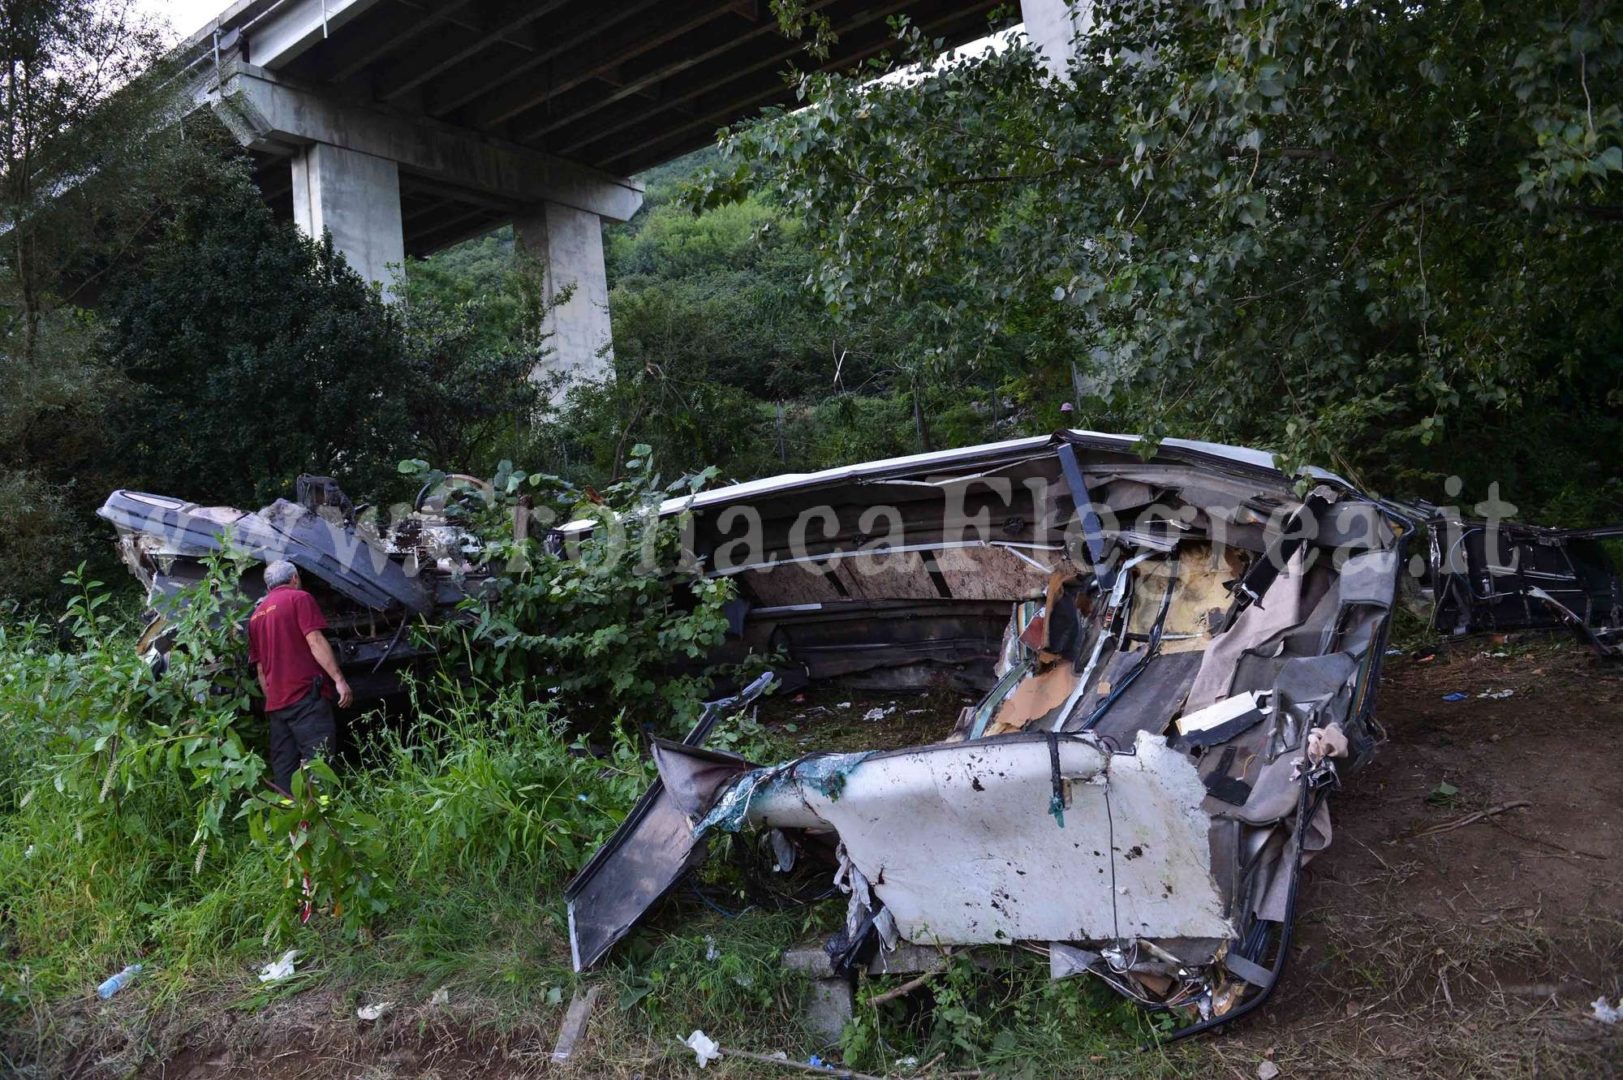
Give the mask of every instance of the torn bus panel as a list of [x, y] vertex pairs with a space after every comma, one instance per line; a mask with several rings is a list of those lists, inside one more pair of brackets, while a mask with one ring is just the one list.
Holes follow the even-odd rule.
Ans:
[[[1090, 972], [1139, 1002], [1221, 1022], [1260, 1002], [1284, 961], [1301, 865], [1331, 837], [1326, 794], [1373, 750], [1372, 700], [1412, 515], [1319, 470], [1289, 478], [1262, 452], [1166, 439], [1146, 461], [1130, 437], [1066, 431], [1053, 435], [720, 488], [665, 508], [689, 516], [694, 555], [710, 574], [733, 577], [746, 610], [732, 657], [750, 649], [782, 657], [796, 678], [914, 690], [948, 682], [980, 694], [935, 745], [852, 754], [816, 754], [764, 768], [669, 743], [656, 750], [662, 790], [688, 826], [669, 854], [691, 867], [716, 831], [770, 831], [771, 847], [823, 852], [848, 903], [846, 926], [827, 946], [838, 964], [905, 942], [930, 945], [1035, 944], [1060, 957], [1055, 970]], [[641, 826], [630, 821], [588, 868], [601, 876]], [[556, 533], [561, 549], [592, 526], [578, 522]], [[574, 884], [570, 912], [578, 925], [588, 910]], [[657, 890], [636, 888], [637, 904], [652, 905]]]
[[1191, 760], [1148, 735], [1129, 754], [1113, 754], [1087, 735], [1022, 734], [1010, 737], [873, 754], [840, 765], [840, 784], [832, 788], [823, 774], [807, 779], [806, 761], [772, 773], [736, 813], [702, 819], [694, 834], [754, 827], [834, 831], [906, 941], [939, 946], [1030, 940], [1106, 940], [1142, 933], [1203, 940], [1208, 959], [1233, 933], [1224, 897], [1212, 873], [1202, 780]]
[[[166, 616], [180, 594], [204, 579], [206, 558], [230, 546], [260, 563], [284, 558], [299, 568], [304, 585], [324, 612], [339, 663], [359, 700], [374, 699], [399, 690], [399, 673], [428, 652], [410, 639], [408, 628], [414, 618], [449, 618], [470, 585], [482, 575], [469, 557], [467, 535], [432, 512], [417, 511], [381, 530], [368, 520], [357, 521], [353, 506], [336, 483], [325, 477], [302, 476], [297, 483], [298, 502], [278, 500], [255, 513], [229, 507], [205, 507], [166, 496], [123, 490], [113, 491], [97, 513], [116, 528], [121, 559], [146, 588], [151, 618], [139, 645], [151, 662], [162, 665], [170, 644]], [[256, 597], [264, 591], [259, 573], [248, 572], [240, 583], [245, 596]]]
[[690, 815], [696, 799], [695, 782], [702, 784], [702, 797], [709, 798], [721, 783], [748, 769], [748, 763], [737, 757], [698, 748], [720, 718], [747, 706], [771, 686], [774, 676], [766, 672], [734, 696], [707, 703], [699, 719], [682, 744], [656, 744], [656, 762], [664, 748], [683, 749], [695, 764], [691, 777], [672, 783], [656, 781], [637, 803], [610, 841], [597, 851], [567, 887], [565, 892], [574, 967], [579, 971], [594, 964], [629, 931], [639, 917], [705, 857], [692, 833]]
[[1436, 513], [1430, 520], [1430, 584], [1434, 600], [1433, 627], [1451, 636], [1474, 632], [1568, 627], [1597, 654], [1614, 658], [1623, 655], [1623, 585], [1605, 542], [1623, 539], [1623, 525], [1583, 530], [1562, 530], [1517, 523], [1454, 519]]

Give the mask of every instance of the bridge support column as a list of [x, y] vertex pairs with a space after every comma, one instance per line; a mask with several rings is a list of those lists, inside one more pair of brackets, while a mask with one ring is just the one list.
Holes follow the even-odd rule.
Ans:
[[544, 296], [550, 302], [570, 289], [568, 299], [554, 308], [547, 324], [551, 353], [538, 364], [531, 377], [539, 381], [562, 375], [567, 382], [603, 379], [613, 367], [607, 282], [602, 241], [602, 220], [598, 214], [557, 203], [546, 203], [514, 221], [516, 242], [544, 266]]
[[1079, 32], [1084, 34], [1092, 24], [1091, 9], [1093, 0], [1021, 0], [1021, 11], [1026, 35], [1045, 58], [1048, 69], [1058, 77], [1065, 77], [1070, 59], [1074, 54], [1074, 41]]
[[385, 298], [393, 301], [398, 293], [396, 277], [405, 259], [398, 165], [392, 160], [319, 142], [304, 148], [292, 157], [293, 209], [296, 224], [310, 236], [319, 238], [324, 230], [330, 230], [335, 247], [364, 280], [382, 284]]

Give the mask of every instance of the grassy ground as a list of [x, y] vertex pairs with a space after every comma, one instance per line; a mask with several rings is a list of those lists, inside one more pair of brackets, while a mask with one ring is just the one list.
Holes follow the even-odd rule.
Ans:
[[[987, 968], [963, 961], [896, 1002], [861, 1006], [846, 1047], [868, 1072], [891, 1075], [1251, 1077], [1269, 1060], [1287, 1076], [1428, 1077], [1616, 1076], [1623, 1068], [1623, 1032], [1586, 1018], [1590, 1000], [1623, 993], [1623, 757], [1615, 739], [1623, 720], [1623, 673], [1558, 642], [1499, 645], [1476, 640], [1421, 661], [1405, 656], [1389, 663], [1377, 710], [1391, 741], [1334, 802], [1335, 841], [1308, 869], [1291, 966], [1269, 1006], [1225, 1037], [1141, 1052], [1153, 1033], [1147, 1018], [1089, 982], [1050, 983], [1040, 957], [992, 949]], [[774, 912], [718, 859], [700, 892], [680, 891], [598, 973], [572, 975], [559, 894], [565, 861], [485, 873], [437, 856], [435, 875], [415, 877], [370, 940], [354, 941], [320, 919], [294, 943], [306, 950], [297, 978], [268, 990], [253, 975], [274, 953], [258, 940], [260, 882], [224, 880], [203, 896], [176, 896], [167, 924], [187, 945], [151, 941], [154, 969], [109, 1003], [92, 997], [93, 983], [122, 964], [119, 934], [63, 942], [76, 958], [50, 997], [23, 994], [6, 1039], [13, 1069], [26, 1076], [370, 1078], [533, 1075], [678, 1077], [699, 1075], [680, 1040], [699, 1027], [723, 1045], [805, 1061], [818, 1047], [797, 1022], [804, 985], [776, 964], [783, 947], [824, 934], [840, 916], [837, 902]], [[755, 755], [926, 741], [950, 722], [957, 698], [905, 703], [890, 718], [863, 719], [879, 703], [851, 694], [778, 699], [730, 741]], [[567, 1065], [548, 1060], [559, 1024], [574, 992], [591, 983], [604, 986], [582, 1045]], [[774, 1067], [724, 1058], [704, 1075], [768, 1076]], [[74, 904], [68, 895], [11, 899], [12, 920], [31, 905]], [[395, 1008], [375, 1023], [356, 1019], [356, 1007], [388, 1000]], [[863, 1000], [904, 980], [866, 981]], [[11, 955], [8, 974], [27, 968], [29, 957]], [[1472, 695], [1460, 704], [1441, 700], [1452, 689]], [[1506, 700], [1475, 696], [1509, 687]]]

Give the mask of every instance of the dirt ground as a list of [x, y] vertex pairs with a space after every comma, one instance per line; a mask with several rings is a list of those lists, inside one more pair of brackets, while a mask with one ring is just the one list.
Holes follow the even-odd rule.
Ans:
[[[1306, 869], [1290, 969], [1267, 1008], [1257, 1019], [1210, 1047], [1229, 1075], [1253, 1077], [1266, 1053], [1286, 1075], [1364, 1077], [1610, 1077], [1623, 1072], [1623, 1025], [1608, 1027], [1590, 1018], [1590, 1003], [1603, 994], [1614, 1002], [1623, 984], [1623, 668], [1549, 640], [1521, 644], [1473, 638], [1429, 658], [1392, 657], [1385, 669], [1376, 712], [1390, 740], [1332, 803], [1335, 834], [1330, 849]], [[1478, 696], [1508, 690], [1508, 698]]]
[[[1612, 1077], [1623, 1075], [1623, 1027], [1593, 1020], [1590, 1002], [1623, 993], [1623, 666], [1601, 662], [1562, 642], [1474, 639], [1430, 656], [1393, 656], [1386, 665], [1376, 712], [1389, 740], [1332, 804], [1335, 834], [1330, 849], [1310, 865], [1303, 885], [1290, 966], [1273, 999], [1256, 1015], [1177, 1058], [1195, 1075], [1223, 1077]], [[475, 1014], [412, 1009], [376, 1027], [357, 1023], [341, 992], [321, 989], [214, 1027], [210, 1038], [149, 1059], [139, 1076], [169, 1080], [222, 1076], [283, 1078], [511, 1076], [547, 1074], [553, 1031], [521, 1026], [498, 1033]], [[957, 703], [943, 700], [927, 714], [902, 712], [923, 742]], [[673, 1066], [652, 1056], [644, 1064], [616, 1059], [616, 1075], [666, 1075]], [[866, 723], [858, 718], [838, 725], [840, 738], [859, 737]], [[847, 713], [818, 695], [800, 705]], [[780, 715], [763, 718], [771, 729], [792, 721]], [[88, 1060], [83, 1075], [105, 1074]]]

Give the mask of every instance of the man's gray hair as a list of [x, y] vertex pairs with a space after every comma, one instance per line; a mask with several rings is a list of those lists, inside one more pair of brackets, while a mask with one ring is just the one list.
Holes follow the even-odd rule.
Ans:
[[277, 560], [269, 563], [264, 570], [263, 577], [266, 589], [272, 589], [290, 582], [297, 573], [296, 567], [290, 562], [286, 560]]

